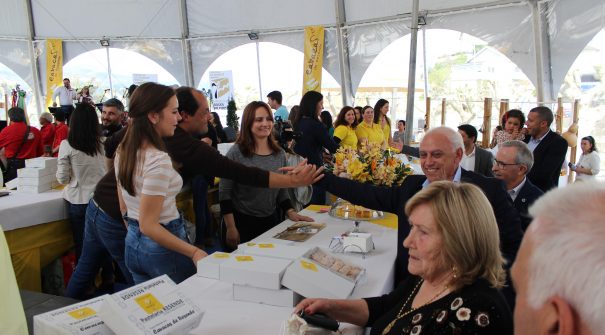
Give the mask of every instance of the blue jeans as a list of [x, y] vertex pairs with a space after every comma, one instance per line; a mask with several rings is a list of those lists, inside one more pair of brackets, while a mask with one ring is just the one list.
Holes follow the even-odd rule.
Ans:
[[126, 232], [126, 228], [122, 222], [114, 219], [99, 208], [93, 200], [90, 200], [86, 210], [86, 215], [84, 237], [84, 243], [80, 259], [66, 289], [65, 295], [77, 299], [82, 298], [97, 274], [101, 265], [105, 268], [112, 265], [111, 258], [113, 258], [119, 266], [128, 285], [133, 285], [132, 277], [125, 263], [124, 254]]
[[87, 204], [73, 204], [68, 201], [67, 202], [69, 205], [69, 218], [70, 224], [72, 231], [73, 237], [76, 256], [76, 262], [78, 261], [82, 252], [83, 243], [85, 226], [85, 216]]
[[[190, 258], [181, 254], [165, 248], [150, 238], [140, 232], [138, 221], [128, 217], [128, 232], [126, 236], [126, 264], [133, 277], [135, 284], [138, 284], [164, 274], [168, 275], [175, 283], [179, 283], [196, 273], [196, 266]], [[162, 226], [168, 231], [182, 240], [188, 243], [183, 218], [179, 217]]]
[[196, 175], [192, 181], [192, 188], [193, 204], [195, 215], [195, 223], [196, 231], [194, 244], [203, 244], [204, 239], [210, 238], [212, 234], [211, 217], [208, 205], [208, 182], [205, 175]]

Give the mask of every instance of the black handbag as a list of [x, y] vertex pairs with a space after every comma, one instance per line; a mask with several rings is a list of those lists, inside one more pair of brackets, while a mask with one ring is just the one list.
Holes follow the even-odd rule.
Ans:
[[12, 158], [7, 158], [7, 162], [6, 167], [3, 167], [3, 178], [5, 183], [17, 177], [17, 170], [25, 167], [25, 160], [17, 158], [24, 144], [27, 140], [28, 136], [30, 132], [30, 126], [27, 126], [23, 139], [18, 149], [15, 154]]

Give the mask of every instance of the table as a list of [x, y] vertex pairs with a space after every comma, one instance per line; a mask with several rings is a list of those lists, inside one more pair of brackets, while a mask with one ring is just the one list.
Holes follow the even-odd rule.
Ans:
[[69, 223], [67, 206], [62, 197], [62, 190], [52, 190], [38, 194], [34, 194], [12, 191], [10, 195], [0, 198], [0, 223], [5, 231], [6, 240], [9, 248], [16, 277], [19, 288], [39, 292], [41, 291], [41, 278], [40, 274], [41, 268], [47, 265], [70, 249], [73, 245], [72, 231]]
[[[206, 313], [199, 327], [190, 334], [282, 334], [284, 323], [290, 316], [293, 308], [281, 307], [232, 300], [232, 284], [197, 276], [193, 276], [178, 285]], [[357, 298], [381, 295], [392, 291], [397, 241], [397, 230], [392, 228], [397, 226], [397, 216], [385, 212], [386, 217], [377, 224], [362, 221], [360, 226], [361, 230], [372, 233], [376, 249], [367, 255], [364, 260], [360, 254], [337, 254], [337, 256], [362, 266], [366, 269], [366, 274], [358, 283], [350, 298]], [[327, 250], [332, 237], [353, 229], [353, 221], [342, 220], [330, 217], [327, 213], [319, 213], [320, 206], [310, 206], [301, 213], [313, 217], [317, 223], [324, 223], [328, 226], [305, 242], [300, 243], [281, 240], [271, 238], [276, 234], [284, 230], [294, 222], [287, 220], [273, 228], [253, 241], [257, 242], [269, 242], [279, 244], [301, 245], [310, 247], [317, 246]], [[341, 328], [342, 334], [361, 334], [363, 329], [354, 325], [342, 324]]]

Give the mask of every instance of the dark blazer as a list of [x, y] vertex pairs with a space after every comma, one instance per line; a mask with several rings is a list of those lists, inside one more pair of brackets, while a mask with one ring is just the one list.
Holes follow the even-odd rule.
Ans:
[[528, 208], [534, 203], [534, 201], [545, 193], [537, 187], [528, 179], [526, 179], [525, 183], [520, 190], [513, 203], [514, 207], [518, 211], [521, 221], [521, 226], [524, 232], [532, 220], [528, 212]]
[[[356, 204], [372, 209], [395, 213], [398, 217], [398, 248], [395, 273], [395, 284], [408, 276], [408, 250], [401, 245], [411, 230], [404, 210], [406, 202], [413, 196], [422, 189], [422, 184], [427, 178], [423, 175], [413, 175], [406, 178], [401, 186], [381, 187], [360, 183], [326, 173], [322, 181], [330, 193]], [[485, 177], [462, 169], [461, 182], [466, 182], [474, 184], [483, 190], [492, 206], [499, 227], [501, 250], [504, 256], [508, 261], [508, 268], [514, 260], [522, 239], [522, 231], [519, 216], [513, 206], [510, 198], [507, 193], [503, 182], [497, 179]]]
[[481, 148], [475, 145], [475, 159], [474, 172], [482, 175], [488, 177], [493, 177], [492, 169], [493, 163], [494, 158], [491, 152]]
[[[534, 160], [534, 164], [527, 177], [533, 184], [545, 192], [552, 188], [557, 187], [563, 162], [564, 162], [568, 146], [567, 141], [555, 132], [551, 130], [542, 140], [533, 151]], [[529, 144], [530, 136], [526, 136], [524, 142]]]

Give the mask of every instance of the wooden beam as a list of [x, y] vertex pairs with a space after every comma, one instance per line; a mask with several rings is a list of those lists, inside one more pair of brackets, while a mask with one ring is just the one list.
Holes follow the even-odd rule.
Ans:
[[482, 148], [489, 148], [491, 132], [491, 128], [492, 106], [492, 98], [484, 98], [484, 116], [482, 136]]

